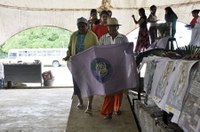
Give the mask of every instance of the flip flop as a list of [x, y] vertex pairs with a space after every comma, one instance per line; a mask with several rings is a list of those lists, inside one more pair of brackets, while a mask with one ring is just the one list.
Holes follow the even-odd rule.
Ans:
[[81, 105], [82, 104], [78, 104], [76, 107], [76, 108], [81, 110], [82, 108], [83, 110], [83, 104]]
[[92, 109], [87, 109], [86, 108], [85, 113], [90, 114], [92, 114]]
[[112, 115], [108, 114], [110, 115], [106, 115], [104, 118], [104, 120], [111, 120], [112, 119]]

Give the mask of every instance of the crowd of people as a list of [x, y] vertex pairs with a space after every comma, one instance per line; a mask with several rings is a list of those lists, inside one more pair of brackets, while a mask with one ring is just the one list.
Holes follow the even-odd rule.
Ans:
[[[77, 18], [77, 26], [78, 30], [71, 35], [67, 55], [64, 59], [66, 61], [70, 60], [70, 57], [75, 55], [80, 52], [94, 46], [100, 45], [117, 44], [121, 44], [129, 42], [126, 36], [118, 32], [119, 27], [122, 26], [118, 22], [117, 18], [112, 17], [112, 10], [105, 10], [101, 11], [98, 19], [98, 13], [96, 9], [91, 9], [90, 16], [89, 20], [83, 17]], [[139, 25], [139, 30], [138, 37], [136, 45], [135, 52], [139, 53], [145, 51], [151, 44], [155, 42], [157, 33], [156, 24], [158, 20], [156, 14], [157, 7], [153, 4], [150, 8], [150, 13], [148, 17], [146, 16], [144, 7], [137, 10], [140, 17], [137, 21], [134, 14], [132, 16], [134, 23]], [[123, 91], [119, 91], [110, 95], [105, 95], [103, 104], [100, 113], [105, 116], [104, 119], [112, 119], [112, 114], [120, 115], [121, 113], [120, 107], [122, 102], [123, 95]], [[165, 21], [171, 23], [172, 29], [172, 37], [174, 37], [176, 32], [176, 22], [178, 18], [176, 14], [171, 7], [165, 7]], [[75, 80], [73, 78], [74, 90], [74, 95], [77, 95], [78, 100], [77, 109], [83, 109], [83, 101], [80, 90]], [[84, 112], [91, 114], [92, 112], [92, 107], [93, 95], [88, 98], [88, 103], [87, 108]], [[193, 27], [195, 27], [195, 24], [200, 22], [198, 21], [199, 17], [198, 15], [199, 11], [198, 12], [194, 11], [192, 13], [194, 17], [190, 24]], [[147, 28], [147, 23], [150, 23], [150, 29]]]

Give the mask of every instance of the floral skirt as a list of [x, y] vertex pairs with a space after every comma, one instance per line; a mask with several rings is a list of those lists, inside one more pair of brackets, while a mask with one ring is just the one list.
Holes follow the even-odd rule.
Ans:
[[139, 31], [137, 42], [135, 50], [135, 52], [139, 52], [143, 51], [149, 47], [150, 45], [149, 36], [147, 28], [140, 28]]

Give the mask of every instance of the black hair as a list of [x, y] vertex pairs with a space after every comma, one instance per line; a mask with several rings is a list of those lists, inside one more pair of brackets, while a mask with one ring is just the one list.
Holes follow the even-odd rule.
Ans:
[[150, 8], [150, 10], [153, 10], [153, 8], [158, 8], [154, 5], [153, 4]]
[[191, 12], [193, 13], [197, 13], [197, 15], [200, 11], [200, 10], [196, 9], [195, 9]]
[[144, 8], [140, 8], [139, 11], [142, 15], [143, 17], [146, 16], [145, 11], [145, 9]]
[[172, 9], [171, 7], [166, 7], [165, 10], [166, 12], [165, 17], [167, 18], [171, 16], [172, 15], [174, 15], [176, 18], [177, 20], [178, 18], [176, 14]]
[[107, 10], [108, 14], [110, 14], [112, 17], [112, 11], [111, 10]]
[[90, 14], [95, 13], [97, 13], [97, 10], [95, 9], [91, 9]]
[[100, 12], [100, 16], [102, 16], [103, 14], [107, 14], [105, 15], [109, 16], [109, 13], [105, 10], [104, 10]]

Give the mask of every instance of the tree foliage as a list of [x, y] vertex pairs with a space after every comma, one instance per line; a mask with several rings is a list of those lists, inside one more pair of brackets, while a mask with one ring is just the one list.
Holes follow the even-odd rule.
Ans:
[[1, 56], [6, 53], [11, 49], [15, 49], [30, 48], [67, 48], [69, 41], [71, 33], [71, 32], [68, 31], [60, 28], [54, 27], [38, 27], [34, 28], [28, 29], [17, 34], [12, 37], [1, 46], [0, 52], [0, 56]]

